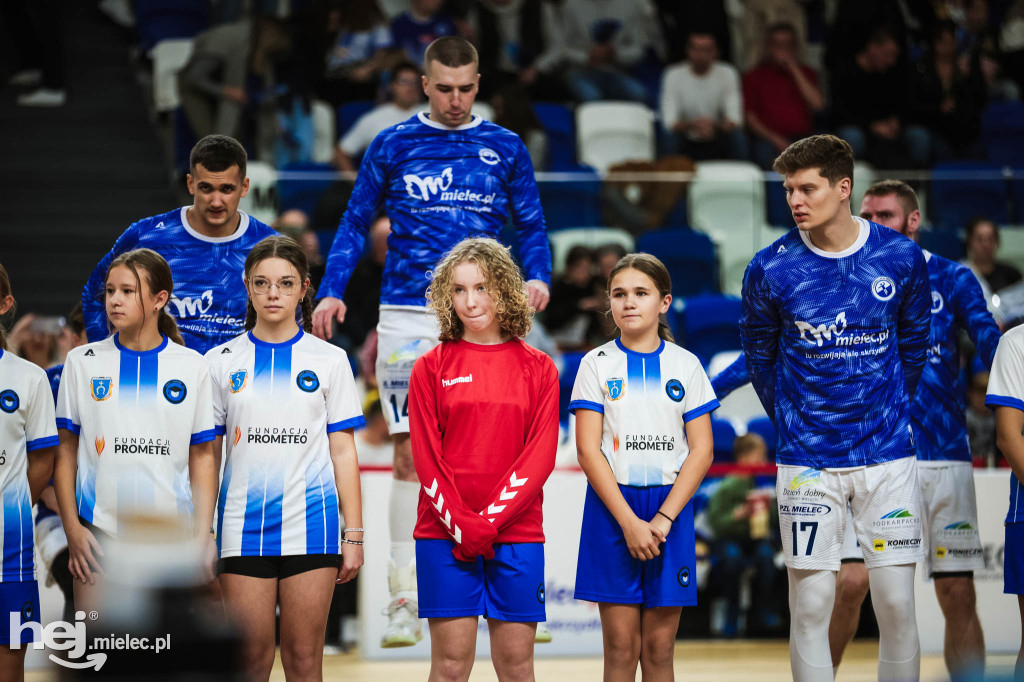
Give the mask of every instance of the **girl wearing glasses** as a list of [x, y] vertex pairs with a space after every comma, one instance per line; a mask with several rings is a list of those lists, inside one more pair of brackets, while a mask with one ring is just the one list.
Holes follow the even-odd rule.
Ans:
[[[275, 659], [275, 610], [280, 605], [282, 663], [288, 679], [320, 679], [324, 636], [334, 585], [354, 578], [363, 562], [360, 482], [353, 430], [365, 424], [346, 352], [309, 334], [314, 291], [309, 283], [307, 261], [300, 246], [289, 237], [273, 236], [255, 245], [244, 264], [244, 276], [249, 298], [246, 333], [206, 353], [212, 372], [217, 456], [225, 439], [226, 459], [218, 502], [218, 573], [227, 611], [246, 636], [246, 668], [251, 680], [268, 679]], [[339, 525], [339, 501], [346, 528]]]

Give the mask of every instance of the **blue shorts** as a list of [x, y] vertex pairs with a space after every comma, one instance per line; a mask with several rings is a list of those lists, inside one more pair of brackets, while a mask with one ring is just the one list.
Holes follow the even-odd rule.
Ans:
[[[0, 645], [10, 645], [12, 634], [10, 613], [20, 613], [20, 621], [22, 625], [29, 622], [40, 623], [39, 610], [39, 594], [36, 580], [0, 583], [0, 617], [3, 621], [0, 627]], [[34, 642], [35, 638], [31, 628], [23, 627], [20, 632], [19, 642], [24, 643]]]
[[1005, 528], [1004, 567], [1004, 593], [1009, 594], [1024, 595], [1024, 521], [1015, 523], [1006, 523]]
[[544, 543], [495, 544], [495, 558], [488, 560], [478, 557], [475, 562], [458, 561], [452, 554], [454, 541], [439, 539], [417, 539], [416, 544], [416, 564], [419, 616], [423, 618], [450, 618], [472, 616], [481, 616], [502, 621], [521, 622], [544, 622], [546, 618], [544, 599]]
[[[697, 604], [695, 542], [692, 507], [689, 502], [678, 515], [658, 556], [648, 561], [640, 561], [631, 556], [620, 526], [593, 489], [588, 483], [583, 516], [574, 598], [601, 603], [640, 604], [647, 608], [662, 607], [692, 606]], [[635, 487], [619, 485], [626, 502], [640, 519], [652, 520], [673, 486]]]

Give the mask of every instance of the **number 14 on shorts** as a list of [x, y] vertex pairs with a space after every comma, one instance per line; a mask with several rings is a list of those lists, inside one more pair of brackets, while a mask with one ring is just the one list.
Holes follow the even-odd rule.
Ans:
[[408, 393], [406, 393], [400, 413], [398, 406], [398, 400], [396, 395], [392, 394], [389, 401], [393, 410], [394, 418], [394, 423], [400, 423], [404, 419], [408, 417], [408, 406], [409, 402]]
[[804, 553], [805, 556], [811, 556], [818, 527], [818, 521], [800, 522], [792, 521], [793, 556], [799, 556], [800, 536], [797, 529], [807, 537]]

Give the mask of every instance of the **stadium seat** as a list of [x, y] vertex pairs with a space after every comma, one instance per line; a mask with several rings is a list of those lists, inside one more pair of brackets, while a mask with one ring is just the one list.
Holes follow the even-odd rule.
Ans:
[[718, 282], [718, 264], [714, 245], [709, 237], [703, 233], [687, 229], [664, 229], [642, 233], [637, 237], [636, 244], [637, 251], [651, 254], [659, 258], [666, 266], [671, 277], [673, 296], [678, 298], [703, 293], [717, 293], [719, 289]]
[[986, 152], [988, 160], [992, 163], [1002, 165], [1017, 165], [1024, 156], [1024, 103], [1017, 101], [992, 103], [984, 111], [982, 117], [981, 140]]
[[332, 159], [337, 140], [335, 133], [336, 117], [329, 104], [320, 100], [312, 100], [311, 111], [314, 133], [312, 156], [312, 161], [316, 163], [330, 163]]
[[336, 132], [338, 139], [344, 136], [360, 117], [374, 108], [375, 104], [372, 100], [356, 100], [344, 103], [337, 109]]
[[653, 111], [641, 103], [610, 101], [584, 103], [577, 106], [576, 119], [578, 157], [581, 163], [591, 166], [602, 173], [615, 163], [632, 160], [642, 160], [649, 161], [655, 159], [655, 127]]
[[860, 207], [865, 191], [875, 182], [882, 179], [872, 165], [863, 161], [855, 161], [854, 168], [853, 189], [851, 195], [851, 211], [854, 215], [858, 215], [860, 211]]
[[192, 38], [209, 26], [210, 0], [135, 0], [134, 11], [140, 51], [147, 53], [162, 41], [171, 39]]
[[493, 122], [495, 113], [493, 107], [488, 103], [481, 101], [477, 101], [473, 104], [472, 113], [478, 115], [485, 120]]
[[277, 183], [278, 204], [280, 212], [291, 209], [299, 209], [312, 218], [317, 204], [323, 194], [336, 179], [337, 168], [328, 163], [309, 163], [293, 163], [282, 168]]
[[576, 133], [574, 115], [571, 109], [563, 104], [553, 103], [533, 103], [534, 112], [541, 124], [547, 137], [548, 149], [548, 166], [546, 170], [555, 172], [577, 170], [576, 157]]
[[688, 201], [691, 226], [708, 234], [718, 247], [723, 292], [738, 294], [741, 287], [743, 271], [754, 253], [761, 248], [763, 237], [761, 233], [767, 227], [765, 217], [765, 191], [763, 173], [754, 163], [730, 161], [705, 161], [697, 164], [696, 176], [689, 188]]
[[768, 448], [768, 454], [769, 458], [774, 458], [777, 447], [778, 435], [775, 426], [767, 416], [752, 419], [748, 424], [748, 433], [753, 433], [761, 436], [765, 441]]
[[187, 63], [191, 55], [193, 47], [193, 38], [180, 38], [162, 40], [156, 44], [150, 52], [150, 56], [153, 62], [153, 89], [154, 107], [157, 112], [170, 112], [179, 106], [180, 102], [178, 87], [178, 73]]
[[958, 231], [963, 229], [969, 219], [977, 215], [982, 215], [1000, 225], [1007, 224], [1009, 220], [1009, 198], [1007, 184], [999, 165], [981, 162], [951, 162], [935, 165], [932, 170], [932, 224], [938, 229]]
[[734, 441], [736, 436], [736, 431], [732, 424], [728, 421], [712, 417], [711, 422], [714, 442], [713, 446], [714, 460], [717, 463], [725, 463], [734, 461], [733, 450]]
[[247, 176], [249, 180], [249, 189], [247, 195], [240, 200], [239, 209], [260, 221], [269, 225], [273, 223], [279, 212], [279, 206], [277, 184], [278, 174], [275, 168], [266, 162], [252, 160], [247, 163]]
[[583, 245], [595, 249], [606, 244], [613, 243], [621, 245], [628, 252], [634, 251], [634, 237], [627, 232], [618, 228], [596, 227], [579, 227], [552, 232], [548, 235], [551, 245], [553, 269], [553, 273], [560, 273], [564, 268], [566, 256], [571, 248], [577, 245]]
[[579, 179], [565, 181], [538, 181], [538, 189], [547, 227], [552, 231], [584, 225], [597, 225], [603, 223], [603, 214], [600, 195], [601, 189], [601, 178], [594, 172], [581, 172], [576, 175]]
[[921, 248], [951, 260], [958, 261], [964, 257], [965, 253], [964, 241], [954, 232], [934, 230], [919, 230], [918, 235], [918, 241]]
[[704, 366], [708, 365], [712, 356], [723, 350], [738, 350], [742, 347], [740, 343], [739, 322], [741, 311], [741, 303], [739, 297], [713, 294], [703, 294], [682, 299], [682, 305], [676, 308], [676, 312], [681, 315], [682, 345], [699, 358]]

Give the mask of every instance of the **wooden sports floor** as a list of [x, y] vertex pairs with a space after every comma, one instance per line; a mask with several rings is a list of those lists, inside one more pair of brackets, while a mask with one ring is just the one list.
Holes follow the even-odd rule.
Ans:
[[[781, 641], [719, 641], [678, 643], [676, 647], [676, 679], [681, 680], [710, 680], [714, 682], [748, 681], [769, 682], [791, 680], [787, 643]], [[324, 679], [351, 682], [407, 682], [426, 679], [430, 664], [422, 661], [364, 661], [355, 653], [324, 657]], [[602, 667], [600, 659], [538, 658], [536, 666], [536, 676], [539, 681], [554, 680], [561, 682], [593, 682], [601, 678]], [[873, 681], [877, 679], [876, 670], [877, 642], [866, 641], [851, 643], [837, 678], [838, 682]], [[996, 679], [1009, 679], [1015, 657], [1006, 655], [989, 655], [987, 663], [989, 675]], [[948, 679], [941, 656], [929, 655], [922, 659], [922, 680], [935, 681]], [[488, 682], [498, 680], [488, 660], [478, 660], [471, 679]], [[56, 679], [52, 672], [31, 672], [26, 675], [27, 682], [42, 682]], [[270, 680], [283, 682], [285, 678], [278, 658]]]

